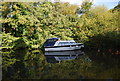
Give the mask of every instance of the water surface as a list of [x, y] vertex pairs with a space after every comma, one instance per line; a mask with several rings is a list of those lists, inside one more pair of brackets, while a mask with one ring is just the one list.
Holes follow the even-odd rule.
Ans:
[[[28, 50], [24, 49], [22, 50], [15, 50], [9, 53], [9, 54], [13, 55], [13, 58], [18, 59], [9, 67], [2, 65], [4, 66], [3, 69], [3, 78], [16, 78], [39, 79], [119, 79], [120, 77], [120, 71], [119, 56], [113, 55], [109, 53], [92, 51], [84, 51], [84, 52], [80, 50], [78, 51], [57, 52], [50, 52], [47, 54], [54, 54], [52, 55], [46, 55], [41, 52], [43, 51], [37, 50]], [[4, 55], [8, 52], [3, 52], [3, 58], [7, 57], [5, 56]], [[3, 59], [3, 62], [4, 60], [7, 64], [7, 60]], [[6, 67], [7, 67], [7, 70], [4, 69]], [[59, 55], [60, 54], [62, 55]], [[67, 55], [64, 55], [65, 54]], [[69, 54], [71, 55], [68, 55]]]

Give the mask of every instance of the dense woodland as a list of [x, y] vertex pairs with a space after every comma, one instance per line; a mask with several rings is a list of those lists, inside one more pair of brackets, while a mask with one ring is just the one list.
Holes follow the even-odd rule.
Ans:
[[[92, 6], [92, 2], [83, 2], [81, 6], [81, 8], [77, 5], [72, 5], [68, 3], [56, 2], [55, 3], [49, 2], [44, 2], [39, 3], [35, 2], [2, 2], [0, 6], [0, 11], [2, 11], [2, 13], [0, 21], [2, 24], [2, 33], [0, 30], [2, 37], [2, 47], [0, 47], [3, 51], [2, 56], [3, 54], [3, 69], [4, 77], [6, 76], [9, 68], [13, 65], [17, 64], [17, 63], [17, 62], [22, 61], [23, 64], [21, 65], [18, 64], [22, 68], [28, 67], [30, 62], [34, 60], [36, 60], [37, 61], [30, 65], [38, 65], [38, 67], [45, 66], [46, 69], [47, 63], [43, 63], [45, 62], [45, 58], [43, 55], [29, 54], [27, 51], [29, 51], [32, 49], [42, 49], [43, 45], [46, 40], [46, 39], [54, 37], [60, 38], [62, 40], [74, 40], [77, 42], [81, 42], [85, 44], [85, 48], [86, 50], [90, 49], [95, 50], [101, 49], [100, 50], [106, 49], [110, 49], [119, 50], [118, 47], [120, 47], [120, 32], [119, 25], [118, 21], [119, 21], [120, 8], [120, 4], [113, 8], [113, 9], [109, 10], [104, 6], [98, 6], [94, 7]], [[33, 70], [27, 69], [22, 70], [23, 72], [27, 70], [28, 73], [26, 75], [30, 77], [35, 77]], [[25, 75], [20, 77], [20, 75], [17, 76], [17, 71], [19, 75], [19, 69], [17, 69], [14, 74], [14, 78], [18, 78], [25, 77]], [[21, 50], [22, 49], [30, 49], [26, 51], [19, 58], [19, 50]], [[39, 72], [42, 72], [43, 68], [44, 67], [40, 68], [38, 68]], [[18, 51], [18, 55], [13, 54]], [[28, 63], [27, 63], [29, 59], [31, 61]], [[5, 50], [9, 50], [9, 52], [7, 51]], [[39, 52], [34, 52], [37, 53]], [[12, 76], [7, 76], [10, 77]]]
[[61, 39], [62, 40], [69, 40], [73, 39], [77, 42], [82, 42], [88, 45], [84, 45], [87, 47], [90, 45], [94, 45], [91, 47], [98, 48], [105, 48], [107, 47], [112, 48], [119, 47], [117, 46], [120, 40], [119, 35], [119, 22], [118, 24], [119, 18], [118, 19], [119, 9], [119, 4], [117, 10], [117, 6], [113, 9], [109, 10], [108, 11], [106, 7], [102, 6], [91, 7], [92, 5], [91, 3], [87, 3], [83, 5], [82, 4], [82, 8], [80, 8], [76, 5], [71, 5], [68, 3], [62, 3], [58, 2], [54, 3], [49, 2], [39, 3], [27, 3], [18, 2], [20, 3], [14, 2], [9, 3], [11, 2], [5, 3], [7, 2], [1, 4], [2, 10], [2, 21], [1, 19], [2, 27], [2, 48], [12, 48], [16, 49], [29, 47], [27, 48], [41, 48], [46, 39], [53, 37], [56, 37]]

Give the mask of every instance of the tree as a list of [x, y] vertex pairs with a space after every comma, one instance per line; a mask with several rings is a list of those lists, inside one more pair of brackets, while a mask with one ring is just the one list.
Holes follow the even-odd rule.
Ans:
[[80, 8], [77, 9], [79, 10], [75, 11], [79, 14], [87, 13], [91, 7], [92, 5], [93, 0], [92, 1], [88, 0], [84, 0], [81, 5]]

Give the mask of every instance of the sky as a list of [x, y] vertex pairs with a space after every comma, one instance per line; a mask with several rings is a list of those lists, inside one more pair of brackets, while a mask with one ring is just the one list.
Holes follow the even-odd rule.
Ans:
[[[120, 0], [93, 0], [94, 2], [94, 6], [101, 5], [105, 5], [108, 9], [112, 9], [113, 8], [117, 5]], [[59, 1], [66, 2], [70, 2], [68, 3], [73, 4], [80, 5], [81, 4], [83, 0], [61, 0]]]

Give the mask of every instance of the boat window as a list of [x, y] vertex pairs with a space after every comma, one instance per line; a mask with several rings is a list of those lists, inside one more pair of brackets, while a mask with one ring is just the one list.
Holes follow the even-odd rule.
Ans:
[[74, 42], [70, 42], [70, 44], [77, 44]]
[[70, 45], [70, 42], [59, 42], [58, 46], [59, 45]]

